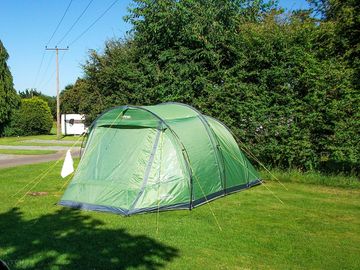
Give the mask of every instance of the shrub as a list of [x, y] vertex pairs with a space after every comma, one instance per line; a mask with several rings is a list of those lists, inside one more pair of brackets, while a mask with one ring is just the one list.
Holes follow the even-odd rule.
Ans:
[[20, 108], [13, 115], [9, 126], [6, 127], [4, 131], [5, 136], [35, 135], [44, 134], [49, 134], [52, 126], [52, 116], [51, 111], [48, 105], [45, 101], [37, 97], [27, 99], [22, 99]]

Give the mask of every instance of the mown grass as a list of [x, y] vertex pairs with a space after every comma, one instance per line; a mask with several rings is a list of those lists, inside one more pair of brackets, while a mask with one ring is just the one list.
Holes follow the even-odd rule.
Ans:
[[360, 181], [359, 177], [353, 176], [342, 175], [340, 174], [336, 175], [330, 174], [328, 175], [317, 172], [302, 172], [294, 170], [282, 171], [284, 170], [271, 170], [270, 172], [262, 171], [261, 174], [263, 179], [268, 179], [276, 181], [276, 178], [283, 183], [289, 183], [287, 182], [298, 183], [302, 183], [319, 185], [326, 186], [338, 187], [351, 188], [360, 188]]
[[0, 149], [0, 154], [4, 154], [19, 155], [41, 155], [52, 154], [56, 153], [56, 151], [50, 150], [26, 150], [8, 149]]
[[10, 137], [4, 137], [0, 138], [0, 145], [20, 145], [47, 146], [58, 146], [71, 145], [74, 143], [71, 141], [78, 141], [77, 145], [81, 145], [82, 137], [76, 136], [66, 136], [62, 137], [60, 141], [69, 141], [69, 143], [68, 144], [44, 143], [29, 142], [29, 140], [39, 139], [40, 140], [55, 140], [57, 139], [56, 135], [36, 135], [32, 136], [28, 136]]
[[[57, 165], [31, 191], [48, 192], [42, 196], [23, 195], [25, 190], [13, 197], [13, 195], [55, 162], [0, 170], [0, 258], [10, 263], [12, 269], [220, 269], [360, 269], [360, 189], [355, 187], [348, 188], [299, 183], [297, 176], [286, 183], [287, 190], [274, 181], [268, 181], [263, 185], [216, 200], [191, 211], [186, 210], [138, 215], [125, 217], [104, 213], [79, 211], [55, 206], [61, 195], [60, 189], [68, 179], [63, 180], [59, 176], [61, 163]], [[285, 204], [279, 202], [267, 189], [275, 193]], [[222, 230], [216, 224], [212, 210], [220, 225]]]

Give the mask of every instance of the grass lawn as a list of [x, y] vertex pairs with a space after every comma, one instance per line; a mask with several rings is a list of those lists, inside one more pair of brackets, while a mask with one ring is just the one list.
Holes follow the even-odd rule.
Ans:
[[38, 155], [53, 154], [57, 152], [58, 151], [46, 150], [26, 150], [8, 149], [0, 149], [0, 154], [4, 154], [19, 155]]
[[40, 140], [55, 140], [57, 139], [56, 135], [35, 135], [33, 136], [29, 136], [9, 137], [4, 137], [0, 138], [0, 145], [24, 145], [45, 146], [58, 146], [56, 145], [62, 146], [71, 145], [74, 143], [70, 141], [78, 141], [77, 146], [81, 145], [82, 139], [82, 137], [78, 136], [68, 136], [62, 137], [60, 141], [69, 141], [69, 143], [67, 144], [60, 144], [52, 143], [50, 144], [44, 143], [26, 142], [29, 140], [39, 139]]
[[[217, 226], [207, 204], [191, 211], [182, 210], [124, 217], [105, 213], [78, 211], [54, 205], [60, 200], [60, 190], [65, 181], [59, 177], [60, 164], [31, 191], [40, 191], [48, 193], [41, 196], [26, 195], [18, 205], [15, 204], [24, 193], [13, 196], [18, 190], [54, 163], [44, 163], [0, 170], [0, 258], [9, 263], [11, 269], [205, 269], [360, 269], [360, 189], [358, 183], [345, 188], [290, 182], [285, 183], [287, 191], [275, 181], [210, 202], [212, 209], [220, 224], [222, 231]], [[283, 205], [267, 190], [266, 185], [285, 203]]]

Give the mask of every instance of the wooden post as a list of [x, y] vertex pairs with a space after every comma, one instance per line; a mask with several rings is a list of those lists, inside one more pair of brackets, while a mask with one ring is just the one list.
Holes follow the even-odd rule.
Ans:
[[46, 50], [55, 50], [56, 52], [56, 96], [57, 104], [56, 108], [57, 114], [57, 140], [60, 140], [61, 138], [61, 132], [60, 113], [60, 94], [59, 75], [59, 68], [58, 55], [58, 51], [61, 50], [67, 50], [70, 48], [58, 48], [56, 45], [55, 48], [47, 48], [46, 46]]

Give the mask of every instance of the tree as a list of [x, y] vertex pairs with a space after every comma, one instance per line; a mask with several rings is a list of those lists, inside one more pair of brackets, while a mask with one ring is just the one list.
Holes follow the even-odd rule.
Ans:
[[5, 128], [5, 136], [26, 135], [32, 135], [49, 134], [52, 127], [53, 122], [53, 118], [49, 107], [46, 101], [38, 97], [31, 98], [26, 98], [21, 100], [21, 104], [19, 110], [15, 111], [12, 117], [10, 125]]
[[[84, 101], [84, 100], [91, 94], [87, 92], [87, 84], [86, 80], [79, 78], [78, 78], [74, 84], [67, 85], [63, 91], [61, 91], [60, 95], [61, 113], [67, 114], [74, 113], [76, 114], [83, 113]], [[96, 104], [93, 105], [96, 106]]]
[[[104, 53], [100, 54], [95, 51], [90, 51], [89, 59], [83, 67], [85, 75], [84, 79], [75, 84], [75, 89], [79, 89], [79, 97], [81, 101], [79, 105], [79, 112], [87, 115], [87, 121], [91, 121], [95, 119], [97, 115], [107, 108], [121, 104], [141, 104], [146, 97], [147, 87], [152, 83], [148, 81], [153, 79], [153, 75], [147, 75], [145, 70], [139, 68], [140, 64], [135, 60], [135, 52], [133, 43], [131, 41], [111, 40], [105, 43]], [[148, 71], [153, 72], [151, 67], [147, 65]]]
[[56, 97], [46, 95], [36, 89], [27, 89], [24, 91], [19, 91], [19, 95], [22, 99], [27, 98], [38, 97], [42, 99], [47, 102], [50, 108], [53, 118], [54, 119], [56, 119]]
[[[360, 146], [358, 132], [360, 129], [360, 112], [358, 108], [360, 107], [360, 97], [359, 93], [360, 89], [360, 36], [359, 32], [360, 26], [360, 2], [355, 0], [308, 0], [316, 14], [320, 15], [319, 26], [322, 29], [326, 29], [319, 36], [318, 40], [321, 45], [319, 49], [322, 53], [322, 57], [333, 56], [334, 60], [342, 63], [342, 70], [347, 69], [348, 76], [347, 77], [352, 82], [351, 85], [343, 86], [341, 98], [338, 97], [334, 104], [340, 108], [337, 112], [337, 116], [338, 120], [334, 123], [335, 134], [331, 139], [331, 143], [333, 159], [325, 159], [323, 163], [328, 167], [340, 167], [344, 170], [350, 163], [352, 168], [359, 167]], [[343, 77], [335, 77], [339, 79]]]
[[303, 170], [318, 170], [356, 172], [360, 166], [360, 150], [357, 132], [359, 125], [359, 97], [354, 79], [357, 69], [348, 64], [348, 60], [335, 51], [336, 28], [330, 23], [320, 23], [306, 11], [299, 11], [286, 16], [270, 1], [200, 0], [169, 0], [163, 1], [139, 0], [127, 19], [133, 24], [132, 39], [123, 41], [107, 41], [103, 54], [91, 50], [89, 59], [83, 67], [85, 75], [81, 84], [81, 94], [76, 94], [79, 98], [79, 111], [86, 114], [91, 121], [103, 110], [115, 105], [132, 104], [146, 105], [169, 101], [177, 101], [190, 104], [206, 114], [218, 118], [228, 125], [251, 151], [269, 166], [284, 168], [295, 168]]
[[10, 119], [12, 113], [17, 107], [19, 103], [19, 98], [13, 86], [13, 79], [7, 63], [9, 56], [3, 44], [0, 39], [0, 136], [2, 135], [5, 127], [8, 123]]
[[356, 0], [308, 0], [316, 13], [320, 15], [322, 25], [323, 24], [327, 24], [335, 30], [331, 40], [334, 44], [331, 52], [347, 60], [350, 66], [355, 69], [356, 72], [353, 78], [357, 88], [360, 88], [360, 29], [360, 1]]
[[224, 71], [234, 65], [238, 54], [236, 46], [238, 34], [244, 29], [240, 26], [247, 22], [261, 22], [268, 13], [275, 8], [274, 1], [222, 0], [209, 0], [197, 1], [189, 0], [177, 1], [173, 0], [161, 1], [148, 1], [138, 0], [135, 8], [131, 9], [127, 20], [132, 23], [133, 27], [136, 61], [140, 64], [139, 68], [145, 73], [154, 77], [150, 81], [151, 89], [144, 91], [143, 95], [145, 103], [156, 103], [160, 101], [175, 100], [189, 103], [197, 99], [208, 96], [209, 90], [222, 84]]

